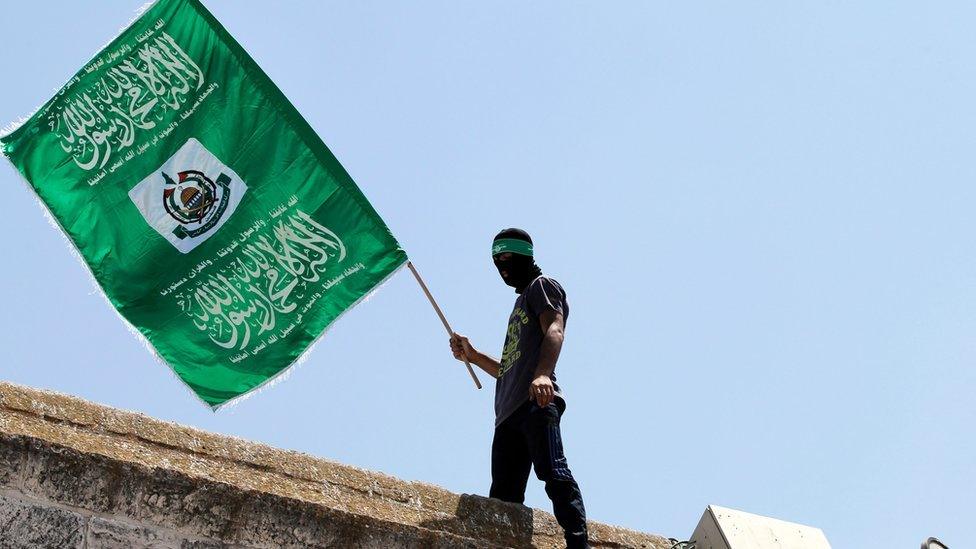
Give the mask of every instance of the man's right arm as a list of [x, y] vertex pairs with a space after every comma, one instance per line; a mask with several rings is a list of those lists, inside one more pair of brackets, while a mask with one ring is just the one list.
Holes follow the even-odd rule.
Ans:
[[462, 361], [466, 359], [471, 363], [476, 365], [494, 378], [497, 378], [500, 365], [499, 361], [490, 356], [477, 351], [470, 343], [467, 337], [455, 333], [450, 340], [450, 344], [452, 352], [455, 358]]

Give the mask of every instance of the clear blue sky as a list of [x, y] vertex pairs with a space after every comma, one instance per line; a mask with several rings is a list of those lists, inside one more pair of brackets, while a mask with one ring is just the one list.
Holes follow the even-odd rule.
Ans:
[[[688, 537], [706, 505], [712, 503], [821, 527], [835, 548], [914, 547], [931, 534], [958, 548], [972, 546], [976, 369], [976, 215], [976, 40], [973, 2], [431, 2], [207, 2], [208, 6], [280, 86], [351, 173], [422, 271], [455, 327], [483, 349], [498, 353], [514, 294], [502, 284], [489, 259], [490, 238], [502, 227], [521, 226], [534, 235], [540, 265], [566, 287], [573, 310], [557, 372], [570, 402], [563, 425], [566, 449], [592, 519], [676, 537]], [[216, 416], [204, 407], [122, 325], [9, 164], [0, 170], [3, 246], [0, 378], [44, 388], [468, 493], [487, 493], [493, 386], [478, 392], [448, 352], [444, 331], [407, 271], [342, 319], [289, 379]], [[140, 0], [96, 2], [7, 2], [3, 7], [4, 55], [0, 56], [0, 121], [14, 120], [42, 103], [130, 19]], [[550, 508], [540, 483], [531, 480], [528, 504]]]

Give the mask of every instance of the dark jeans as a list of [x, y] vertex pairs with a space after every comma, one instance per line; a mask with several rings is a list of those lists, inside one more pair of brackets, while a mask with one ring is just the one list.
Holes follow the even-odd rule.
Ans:
[[558, 398], [543, 409], [529, 400], [496, 428], [492, 445], [492, 482], [489, 497], [516, 503], [523, 503], [530, 467], [534, 466], [536, 476], [545, 483], [545, 490], [552, 502], [554, 514], [564, 532], [568, 549], [588, 547], [585, 511], [580, 490], [570, 471], [563, 451], [559, 423], [566, 404]]

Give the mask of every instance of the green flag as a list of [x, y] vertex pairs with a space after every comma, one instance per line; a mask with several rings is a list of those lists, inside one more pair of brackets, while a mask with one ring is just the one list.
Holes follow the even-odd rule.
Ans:
[[98, 54], [29, 119], [0, 140], [4, 152], [73, 243], [112, 305], [189, 387], [213, 409], [261, 386], [291, 367], [333, 321], [406, 263], [407, 255], [338, 161], [276, 86], [198, 0], [158, 0]]

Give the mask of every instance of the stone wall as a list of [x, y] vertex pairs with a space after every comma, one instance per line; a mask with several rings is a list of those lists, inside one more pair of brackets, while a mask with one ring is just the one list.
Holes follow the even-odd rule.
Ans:
[[[412, 482], [226, 436], [217, 435], [64, 396], [0, 382], [0, 548], [43, 547], [72, 548], [127, 547], [182, 548], [252, 547], [257, 548], [298, 547], [426, 548], [562, 547], [561, 531], [550, 513], [471, 495], [458, 495], [432, 485]], [[591, 522], [591, 543], [596, 547], [664, 549], [670, 546], [664, 538]]]

